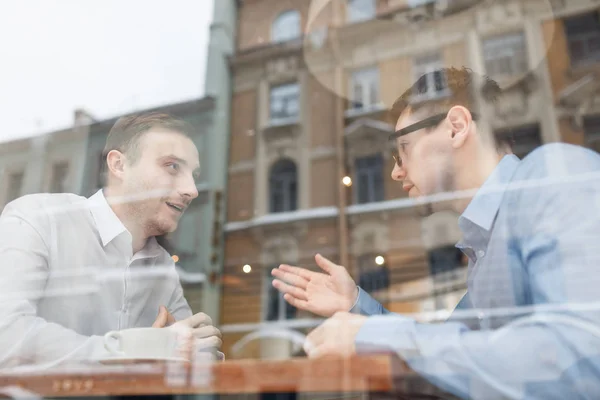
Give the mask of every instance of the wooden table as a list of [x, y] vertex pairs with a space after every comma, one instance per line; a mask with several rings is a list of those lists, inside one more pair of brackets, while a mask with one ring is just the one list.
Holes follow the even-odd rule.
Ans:
[[[250, 360], [230, 361], [211, 363], [157, 363], [122, 365], [74, 365], [52, 370], [21, 372], [0, 372], [0, 391], [7, 397], [72, 397], [183, 394], [214, 394], [225, 395], [259, 393], [402, 393], [406, 395], [410, 385], [417, 377], [403, 362], [393, 355], [375, 355], [346, 358], [324, 358], [315, 360], [303, 358], [278, 361]], [[424, 380], [419, 379], [418, 394], [435, 394], [440, 392], [431, 385], [423, 384]]]

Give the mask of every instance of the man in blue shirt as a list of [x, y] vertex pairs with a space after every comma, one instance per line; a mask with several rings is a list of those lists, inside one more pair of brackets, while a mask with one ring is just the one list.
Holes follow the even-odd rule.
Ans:
[[[310, 358], [330, 354], [346, 355], [377, 350], [392, 350], [406, 360], [412, 368], [443, 389], [465, 398], [554, 398], [559, 399], [600, 398], [600, 296], [598, 267], [600, 259], [597, 247], [600, 243], [600, 155], [580, 147], [558, 143], [541, 146], [522, 160], [511, 154], [478, 125], [472, 94], [479, 89], [492, 104], [500, 90], [496, 83], [484, 77], [479, 87], [471, 70], [448, 68], [433, 73], [434, 80], [444, 75], [451, 94], [440, 101], [417, 104], [410, 100], [427, 88], [423, 76], [394, 105], [392, 111], [397, 130], [391, 137], [396, 145], [393, 179], [401, 183], [410, 196], [428, 203], [432, 212], [451, 209], [461, 214], [459, 224], [463, 238], [457, 245], [469, 258], [467, 293], [449, 320], [440, 324], [421, 324], [408, 317], [390, 313], [355, 284], [345, 268], [317, 255], [316, 261], [324, 273], [283, 265], [273, 271], [274, 285], [291, 305], [330, 318], [308, 336], [305, 349]], [[478, 326], [464, 324], [464, 318], [474, 316]]]

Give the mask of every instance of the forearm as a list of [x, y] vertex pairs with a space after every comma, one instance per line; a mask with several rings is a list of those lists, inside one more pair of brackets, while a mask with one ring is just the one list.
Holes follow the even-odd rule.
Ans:
[[37, 316], [31, 312], [31, 307], [27, 301], [12, 301], [3, 303], [0, 312], [1, 317], [0, 330], [0, 369], [8, 368], [30, 364], [35, 364], [40, 367], [48, 367], [71, 361], [92, 360], [107, 357], [108, 353], [104, 347], [104, 341], [102, 336], [85, 336], [57, 324], [49, 322]]
[[[370, 318], [356, 337], [357, 352], [370, 352], [376, 350], [394, 351], [409, 363], [412, 369], [424, 376], [443, 389], [465, 398], [495, 398], [501, 394], [510, 398], [546, 398], [554, 393], [563, 393], [574, 395], [573, 388], [589, 379], [594, 379], [600, 371], [600, 363], [595, 364], [587, 362], [600, 354], [600, 338], [592, 331], [584, 329], [581, 316], [548, 313], [533, 316], [538, 320], [522, 318], [496, 331], [471, 331], [459, 323], [448, 323], [437, 325], [417, 324], [405, 318], [393, 316], [378, 316]], [[586, 368], [576, 367], [584, 361]], [[568, 373], [576, 368], [576, 373]]]

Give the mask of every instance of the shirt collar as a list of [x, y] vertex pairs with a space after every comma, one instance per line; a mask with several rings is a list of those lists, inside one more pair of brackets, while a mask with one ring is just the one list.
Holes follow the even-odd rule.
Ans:
[[102, 188], [89, 198], [90, 206], [91, 204], [90, 210], [101, 238], [103, 246], [105, 246], [121, 234], [128, 231], [127, 230], [121, 221], [113, 211], [105, 197]]
[[510, 181], [520, 162], [519, 158], [511, 154], [503, 157], [492, 173], [476, 193], [474, 197], [463, 213], [459, 218], [459, 226], [463, 234], [463, 241], [459, 244], [469, 247], [474, 247], [472, 244], [479, 241], [482, 235], [489, 239], [489, 235], [498, 212], [505, 192]]
[[[131, 236], [129, 232], [115, 213], [110, 206], [104, 194], [102, 188], [89, 198], [90, 206], [90, 210], [94, 220], [104, 247], [118, 236], [126, 232]], [[154, 237], [150, 237], [143, 249], [133, 256], [134, 259], [156, 257], [160, 255], [162, 249]]]

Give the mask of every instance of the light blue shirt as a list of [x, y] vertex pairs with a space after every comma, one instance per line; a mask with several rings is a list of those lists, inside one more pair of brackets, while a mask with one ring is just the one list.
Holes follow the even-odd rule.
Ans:
[[358, 301], [352, 311], [370, 316], [357, 335], [356, 351], [391, 350], [397, 352], [416, 371], [441, 388], [464, 398], [599, 399], [600, 393], [600, 155], [581, 147], [558, 143], [541, 146], [521, 161], [513, 155], [505, 156], [477, 193], [458, 221], [464, 238], [457, 245], [469, 258], [467, 292], [447, 322], [439, 324], [422, 324], [401, 315], [391, 314], [365, 292], [360, 289]]

